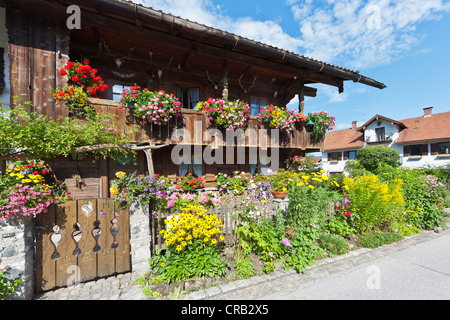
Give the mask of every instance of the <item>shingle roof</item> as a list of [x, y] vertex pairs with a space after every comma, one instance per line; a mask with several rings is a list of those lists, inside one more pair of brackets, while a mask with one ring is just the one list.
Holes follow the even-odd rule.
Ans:
[[419, 142], [450, 140], [450, 112], [431, 114], [430, 116], [424, 116], [400, 120], [407, 128], [401, 131], [396, 141], [397, 144], [405, 144]]
[[367, 122], [357, 130], [348, 129], [331, 131], [326, 134], [324, 141], [324, 152], [344, 150], [352, 150], [364, 147], [364, 131], [362, 128], [378, 117], [400, 124], [405, 128], [400, 132], [395, 144], [406, 144], [450, 140], [450, 112], [434, 114], [429, 116], [423, 116], [405, 119], [396, 121], [382, 116], [377, 115]]
[[[225, 31], [198, 23], [187, 19], [157, 10], [151, 7], [148, 7], [131, 0], [107, 0], [112, 2], [133, 4], [136, 8], [132, 9], [136, 11], [138, 7], [148, 10], [154, 13], [158, 12], [161, 16], [160, 20], [169, 17], [172, 24], [183, 23], [185, 28], [189, 28], [189, 24], [193, 27], [201, 27], [204, 31], [213, 35], [217, 35], [219, 34], [222, 39], [228, 39], [236, 44], [243, 41], [250, 45], [255, 49], [259, 49], [267, 54], [271, 54], [270, 50], [275, 51], [272, 53], [276, 53], [278, 59], [282, 56], [281, 60], [288, 61], [306, 66], [320, 72], [327, 73], [345, 80], [351, 80], [382, 89], [386, 87], [384, 84], [373, 79], [362, 75], [357, 71], [334, 65], [286, 50], [275, 47]], [[102, 2], [101, 0], [97, 0], [98, 2]]]
[[324, 143], [324, 149], [323, 147], [324, 152], [344, 150], [353, 150], [358, 149], [364, 147], [364, 134], [353, 129], [346, 129], [333, 131], [328, 132], [325, 136]]

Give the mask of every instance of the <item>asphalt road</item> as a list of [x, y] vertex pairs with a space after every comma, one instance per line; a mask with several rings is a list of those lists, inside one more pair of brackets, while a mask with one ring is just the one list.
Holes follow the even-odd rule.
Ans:
[[306, 284], [288, 292], [281, 291], [274, 294], [264, 295], [261, 299], [275, 300], [322, 299], [356, 300], [360, 299], [369, 300], [400, 300], [404, 299], [411, 300], [419, 299], [428, 300], [445, 300], [450, 299], [450, 233], [447, 232], [441, 236], [428, 241], [371, 261], [351, 267], [347, 270], [339, 272]]

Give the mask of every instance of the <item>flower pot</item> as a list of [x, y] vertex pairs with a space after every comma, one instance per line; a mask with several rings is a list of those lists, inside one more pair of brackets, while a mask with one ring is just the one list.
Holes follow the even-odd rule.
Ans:
[[284, 199], [288, 194], [288, 192], [286, 191], [271, 191], [274, 198], [277, 199]]

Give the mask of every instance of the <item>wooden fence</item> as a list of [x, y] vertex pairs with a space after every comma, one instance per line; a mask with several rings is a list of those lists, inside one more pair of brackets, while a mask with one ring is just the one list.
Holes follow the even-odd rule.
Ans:
[[[222, 234], [224, 237], [224, 242], [226, 247], [232, 247], [237, 244], [238, 238], [236, 234], [236, 229], [242, 222], [245, 215], [250, 215], [257, 219], [272, 219], [275, 212], [280, 209], [282, 213], [288, 208], [288, 201], [269, 201], [265, 203], [251, 203], [249, 208], [248, 204], [238, 205], [240, 204], [226, 203], [218, 207], [208, 209], [208, 214], [213, 214], [220, 218], [223, 226], [222, 229]], [[155, 214], [151, 227], [152, 233], [152, 254], [155, 254], [156, 250], [161, 250], [166, 248], [163, 237], [159, 232], [165, 227], [164, 220], [175, 212], [170, 211], [162, 212], [160, 211]], [[326, 212], [323, 214], [331, 215], [335, 214], [335, 206], [343, 206], [343, 200], [334, 200], [328, 202]]]

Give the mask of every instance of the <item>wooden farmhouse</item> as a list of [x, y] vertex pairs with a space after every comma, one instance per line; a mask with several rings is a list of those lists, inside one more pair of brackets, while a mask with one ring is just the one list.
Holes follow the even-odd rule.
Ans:
[[[279, 141], [272, 141], [270, 134], [265, 145], [258, 139], [245, 138], [244, 144], [233, 148], [235, 155], [246, 155], [244, 162], [208, 164], [183, 152], [183, 159], [193, 160], [177, 165], [171, 159], [172, 150], [181, 142], [172, 135], [175, 129], [185, 128], [191, 134], [190, 144], [203, 150], [212, 144], [217, 151], [224, 147], [224, 141], [202, 134], [210, 125], [204, 113], [193, 109], [197, 102], [222, 97], [225, 88], [230, 99], [239, 99], [251, 104], [252, 114], [248, 128], [259, 130], [255, 115], [267, 105], [286, 106], [295, 96], [299, 97], [299, 111], [304, 111], [304, 97], [315, 97], [318, 91], [310, 85], [319, 83], [332, 86], [342, 94], [345, 81], [354, 81], [383, 90], [385, 85], [354, 71], [310, 58], [191, 21], [128, 1], [118, 0], [1, 0], [0, 4], [2, 36], [0, 46], [3, 52], [2, 73], [6, 86], [1, 98], [12, 108], [14, 96], [23, 101], [32, 101], [33, 111], [55, 119], [69, 114], [67, 108], [54, 100], [49, 88], [64, 87], [66, 79], [57, 72], [69, 61], [81, 61], [86, 58], [99, 72], [109, 88], [101, 98], [92, 101], [97, 112], [112, 113], [120, 119], [123, 130], [136, 121], [128, 108], [118, 108], [121, 90], [136, 83], [151, 90], [163, 90], [174, 94], [183, 102], [182, 117], [174, 119], [166, 126], [145, 125], [135, 134], [133, 143], [142, 147], [161, 147], [150, 152], [140, 151], [136, 163], [119, 163], [113, 159], [96, 160], [52, 159], [52, 167], [59, 178], [65, 181], [74, 196], [109, 198], [109, 187], [116, 171], [147, 172], [150, 159], [155, 173], [173, 178], [191, 171], [210, 180], [219, 172], [229, 173], [236, 170], [251, 172], [261, 170], [260, 157], [251, 165], [248, 149], [252, 147], [262, 147], [269, 157], [274, 151], [278, 152], [281, 167], [289, 156], [321, 151], [323, 147], [323, 140], [312, 143], [309, 130], [301, 123], [291, 135], [280, 135]], [[69, 5], [79, 9], [79, 26], [69, 24], [69, 20], [76, 11], [68, 10]], [[75, 188], [74, 172], [79, 172], [84, 181], [84, 189]], [[200, 132], [193, 127], [195, 123], [201, 123]]]

